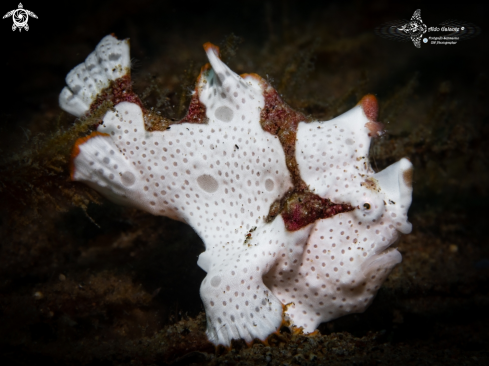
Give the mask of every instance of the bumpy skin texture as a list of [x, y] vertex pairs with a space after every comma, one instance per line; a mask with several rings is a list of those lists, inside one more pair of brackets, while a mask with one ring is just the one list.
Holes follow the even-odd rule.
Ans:
[[105, 36], [97, 46], [95, 51], [90, 54], [83, 63], [77, 66], [69, 72], [66, 78], [67, 87], [63, 88], [59, 98], [60, 107], [66, 111], [78, 117], [87, 112], [90, 106], [95, 100], [98, 94], [108, 87], [111, 81], [119, 79], [128, 74], [130, 67], [129, 40], [118, 40], [112, 36]]
[[265, 278], [265, 282], [283, 303], [291, 303], [287, 310], [291, 323], [311, 333], [321, 323], [349, 313], [362, 312], [369, 305], [380, 286], [395, 265], [401, 262], [402, 257], [396, 249], [387, 249], [398, 237], [398, 233], [411, 233], [411, 225], [407, 220], [407, 212], [411, 203], [411, 185], [412, 165], [406, 158], [378, 173], [373, 172], [368, 160], [371, 136], [379, 133], [378, 124], [371, 119], [377, 116], [372, 110], [372, 96], [366, 96], [356, 107], [331, 121], [323, 122], [300, 123], [297, 135], [296, 156], [302, 178], [310, 188], [321, 197], [328, 198], [337, 203], [348, 203], [355, 207], [354, 211], [339, 214], [334, 217], [317, 221], [304, 250], [297, 276], [291, 276], [283, 263], [278, 264]]
[[[305, 332], [312, 332], [320, 322], [332, 319], [347, 313], [363, 311], [393, 266], [402, 260], [397, 250], [384, 251], [395, 241], [399, 232], [407, 233], [412, 229], [406, 218], [411, 199], [410, 174], [411, 164], [405, 159], [379, 173], [373, 173], [367, 157], [370, 138], [380, 130], [375, 122], [376, 100], [367, 96], [356, 108], [329, 122], [299, 123], [295, 154], [301, 177], [311, 191], [323, 198], [353, 206], [355, 210], [319, 220], [293, 231], [287, 230], [281, 214], [268, 224], [264, 221], [272, 203], [294, 188], [283, 148], [277, 136], [265, 131], [260, 124], [260, 114], [265, 105], [264, 96], [266, 85], [256, 76], [239, 77], [220, 61], [218, 48], [210, 44], [205, 44], [210, 67], [204, 67], [199, 77], [188, 116], [165, 131], [145, 131], [144, 112], [134, 96], [129, 96], [107, 112], [95, 133], [77, 141], [73, 152], [72, 179], [89, 185], [113, 201], [189, 223], [204, 241], [206, 248], [197, 263], [208, 273], [201, 286], [201, 297], [207, 313], [207, 333], [212, 343], [228, 346], [232, 339], [264, 339], [279, 328], [285, 316], [290, 320], [291, 327], [302, 327]], [[67, 78], [68, 85], [60, 95], [60, 104], [66, 110], [78, 116], [89, 112], [91, 103], [108, 91], [82, 84], [101, 80], [106, 87], [129, 77], [129, 52], [126, 42], [107, 35], [83, 65], [75, 68]], [[109, 68], [103, 66], [114, 60], [121, 62]], [[115, 70], [128, 70], [124, 75], [114, 74]]]

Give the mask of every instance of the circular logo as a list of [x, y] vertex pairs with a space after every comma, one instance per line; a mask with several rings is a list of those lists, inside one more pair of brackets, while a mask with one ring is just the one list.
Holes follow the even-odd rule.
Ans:
[[27, 24], [28, 20], [28, 15], [25, 9], [19, 8], [13, 13], [13, 21], [16, 26], [20, 28], [24, 27]]
[[426, 39], [425, 37], [423, 40], [424, 43], [427, 43], [428, 41], [427, 37]]

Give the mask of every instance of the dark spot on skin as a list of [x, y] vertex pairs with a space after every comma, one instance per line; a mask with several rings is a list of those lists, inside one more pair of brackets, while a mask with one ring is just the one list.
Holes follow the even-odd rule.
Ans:
[[413, 170], [411, 167], [403, 172], [403, 178], [404, 182], [408, 187], [412, 187], [413, 171]]
[[120, 59], [121, 55], [122, 54], [115, 54], [113, 53], [109, 55], [108, 59], [111, 61], [116, 61]]

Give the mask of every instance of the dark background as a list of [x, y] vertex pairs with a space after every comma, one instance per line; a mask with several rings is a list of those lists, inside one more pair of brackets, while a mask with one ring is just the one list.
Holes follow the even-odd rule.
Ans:
[[[314, 363], [349, 364], [488, 364], [489, 247], [487, 238], [489, 106], [487, 4], [471, 2], [417, 4], [410, 2], [366, 1], [309, 2], [305, 1], [188, 2], [140, 0], [136, 1], [22, 2], [40, 18], [29, 20], [30, 31], [12, 32], [12, 19], [0, 20], [2, 86], [0, 120], [0, 361], [10, 365], [57, 364], [221, 364]], [[268, 347], [235, 345], [233, 352], [214, 351], [203, 335], [205, 320], [198, 292], [204, 273], [194, 263], [204, 246], [192, 230], [180, 223], [113, 205], [85, 187], [69, 181], [68, 158], [74, 140], [81, 134], [73, 130], [74, 118], [62, 112], [56, 103], [67, 73], [92, 51], [100, 39], [113, 32], [119, 39], [130, 38], [134, 88], [147, 106], [173, 119], [181, 118], [200, 67], [207, 61], [201, 45], [209, 40], [227, 50], [226, 62], [238, 73], [255, 72], [268, 79], [291, 106], [318, 119], [329, 119], [352, 107], [365, 93], [374, 93], [380, 102], [380, 121], [385, 123], [390, 134], [374, 143], [371, 152], [374, 168], [381, 169], [404, 156], [410, 158], [415, 168], [413, 204], [409, 215], [415, 230], [398, 243], [403, 259], [381, 289], [373, 305], [364, 314], [348, 316], [320, 326], [321, 335], [313, 339], [284, 333]], [[388, 21], [410, 18], [419, 7], [424, 24], [433, 27], [448, 19], [466, 20], [482, 28], [480, 36], [448, 46], [422, 44], [419, 50], [410, 42], [395, 42], [375, 36], [374, 28]], [[18, 7], [14, 1], [0, 4], [3, 14]]]
[[[395, 68], [396, 73], [388, 73], [391, 86], [411, 71], [422, 71], [420, 82], [422, 88], [428, 88], [448, 78], [468, 86], [477, 75], [485, 72], [487, 61], [487, 33], [483, 31], [487, 16], [487, 5], [483, 2], [432, 2], [428, 4], [383, 1], [281, 2], [277, 1], [213, 2], [160, 1], [140, 0], [138, 1], [24, 2], [24, 9], [32, 9], [40, 19], [29, 19], [30, 31], [11, 32], [12, 18], [3, 19], [0, 23], [3, 50], [1, 61], [4, 85], [2, 103], [9, 113], [23, 111], [27, 113], [47, 107], [56, 101], [57, 91], [63, 87], [65, 74], [76, 64], [82, 61], [104, 35], [114, 33], [120, 38], [131, 38], [133, 56], [143, 63], [166, 52], [170, 44], [181, 42], [186, 49], [197, 49], [200, 54], [202, 42], [210, 41], [219, 44], [230, 32], [244, 38], [248, 46], [263, 47], [270, 37], [281, 38], [287, 32], [296, 35], [324, 38], [353, 37], [373, 32], [375, 27], [392, 20], [411, 18], [414, 10], [421, 8], [423, 22], [429, 26], [437, 26], [446, 19], [466, 20], [482, 27], [483, 33], [472, 40], [461, 42], [454, 47], [422, 45], [421, 49], [413, 48], [411, 42], [400, 43], [378, 38], [364, 54], [382, 68]], [[6, 2], [2, 7], [15, 9], [18, 4]], [[382, 91], [388, 85], [378, 85]], [[327, 27], [330, 34], [322, 34]]]

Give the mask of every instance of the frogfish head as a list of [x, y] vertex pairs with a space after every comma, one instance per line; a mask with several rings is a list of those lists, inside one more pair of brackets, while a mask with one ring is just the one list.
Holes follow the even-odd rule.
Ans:
[[402, 257], [398, 250], [392, 247], [400, 235], [411, 232], [412, 226], [407, 217], [412, 197], [412, 165], [408, 159], [403, 159], [381, 171], [363, 177], [363, 182], [337, 198], [343, 203], [349, 203], [354, 209], [349, 212], [339, 214], [331, 218], [320, 220], [316, 223], [305, 249], [304, 266], [307, 259], [317, 261], [315, 277], [307, 276], [309, 298], [319, 295], [331, 301], [320, 300], [317, 307], [319, 315], [315, 321], [298, 321], [302, 318], [297, 308], [294, 321], [299, 325], [308, 323], [306, 330], [311, 331], [318, 324], [351, 313], [363, 312], [370, 304], [381, 285], [396, 264], [401, 263]]
[[413, 226], [408, 220], [407, 214], [412, 200], [412, 180], [413, 168], [409, 160], [403, 159], [379, 172], [372, 175], [367, 184], [362, 185], [362, 194], [357, 196], [354, 213], [356, 218], [365, 225], [366, 230], [362, 231], [370, 244], [370, 248], [365, 248], [367, 253], [360, 267], [362, 275], [367, 279], [372, 279], [375, 273], [384, 272], [386, 276], [395, 265], [401, 262], [402, 257], [398, 250], [390, 247], [399, 238], [399, 234], [407, 234], [411, 232]]

